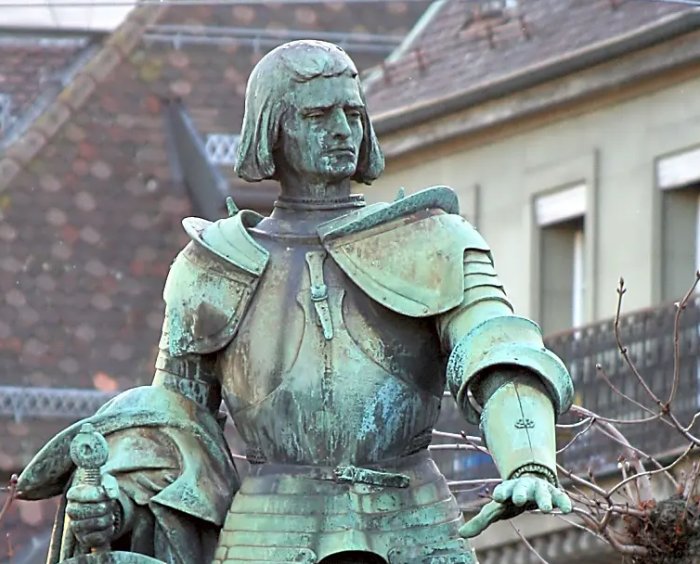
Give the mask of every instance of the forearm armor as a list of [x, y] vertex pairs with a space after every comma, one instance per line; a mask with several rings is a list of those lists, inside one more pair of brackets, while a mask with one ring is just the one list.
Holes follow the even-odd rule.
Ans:
[[464, 298], [461, 305], [441, 318], [438, 326], [442, 336], [443, 345], [450, 353], [447, 369], [448, 384], [467, 421], [477, 424], [480, 418], [479, 413], [484, 404], [473, 401], [475, 387], [483, 376], [498, 367], [520, 367], [539, 377], [554, 406], [555, 415], [565, 412], [572, 402], [573, 388], [567, 369], [558, 357], [545, 348], [539, 326], [530, 320], [514, 315], [502, 285], [497, 277], [490, 254], [482, 251], [466, 251], [465, 256]]
[[216, 375], [216, 356], [191, 354], [178, 357], [171, 356], [167, 351], [161, 350], [156, 361], [156, 370], [153, 381], [153, 386], [161, 386], [181, 394], [212, 413], [216, 413], [220, 407], [221, 401], [220, 385]]
[[488, 376], [484, 386], [477, 394], [483, 400], [482, 392], [486, 394], [480, 425], [484, 439], [501, 476], [505, 479], [516, 478], [527, 473], [536, 474], [556, 486], [556, 448], [554, 407], [540, 379], [525, 371], [520, 371], [513, 373], [496, 373]]

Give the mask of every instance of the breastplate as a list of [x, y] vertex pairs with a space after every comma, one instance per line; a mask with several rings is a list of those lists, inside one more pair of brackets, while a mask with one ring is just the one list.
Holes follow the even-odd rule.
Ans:
[[259, 235], [255, 238], [271, 252], [268, 266], [236, 337], [221, 355], [221, 370], [224, 397], [242, 438], [266, 461], [329, 465], [373, 463], [402, 455], [426, 445], [438, 414], [444, 384], [444, 363], [433, 320], [404, 317], [392, 312], [367, 297], [325, 253], [317, 239], [292, 240]]

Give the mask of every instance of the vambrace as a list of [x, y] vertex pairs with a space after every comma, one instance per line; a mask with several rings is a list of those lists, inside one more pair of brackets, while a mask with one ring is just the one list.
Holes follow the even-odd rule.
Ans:
[[486, 402], [482, 413], [480, 426], [486, 443], [501, 476], [505, 479], [516, 478], [524, 474], [535, 474], [545, 479], [553, 485], [557, 485], [556, 464], [555, 412], [552, 403], [540, 380], [536, 376], [522, 372], [514, 377], [504, 378], [502, 374], [489, 375], [488, 380], [498, 380], [497, 387]]
[[461, 338], [451, 352], [447, 367], [447, 378], [450, 389], [468, 422], [475, 424], [479, 423], [479, 410], [482, 406], [475, 404], [470, 397], [474, 384], [478, 382], [485, 373], [497, 371], [500, 366], [511, 368], [523, 368], [539, 377], [554, 405], [555, 417], [567, 411], [573, 399], [573, 386], [569, 373], [561, 360], [544, 346], [539, 327], [533, 322], [525, 318], [513, 315], [501, 315], [482, 321]]
[[217, 413], [222, 399], [220, 387], [216, 375], [216, 355], [199, 355], [193, 354], [176, 357], [171, 356], [167, 351], [161, 350], [156, 361], [156, 370], [152, 385], [165, 387], [186, 397], [212, 413]]

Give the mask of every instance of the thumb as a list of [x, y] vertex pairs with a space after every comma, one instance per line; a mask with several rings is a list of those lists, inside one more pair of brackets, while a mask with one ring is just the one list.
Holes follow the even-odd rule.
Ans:
[[464, 525], [459, 530], [459, 535], [465, 538], [471, 538], [476, 536], [484, 530], [493, 522], [499, 520], [505, 509], [505, 505], [495, 501], [491, 501], [484, 506], [477, 515], [472, 518]]

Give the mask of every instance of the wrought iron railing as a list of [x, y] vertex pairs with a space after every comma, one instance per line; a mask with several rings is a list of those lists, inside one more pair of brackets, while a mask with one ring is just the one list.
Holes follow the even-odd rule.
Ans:
[[[564, 360], [574, 380], [577, 403], [600, 415], [626, 420], [643, 418], [649, 414], [614, 392], [605, 382], [600, 370], [622, 393], [651, 408], [655, 407], [623, 358], [616, 341], [613, 318], [551, 336], [545, 339], [547, 347]], [[622, 344], [628, 349], [630, 359], [654, 393], [664, 400], [668, 399], [674, 374], [674, 328], [676, 309], [675, 304], [665, 304], [658, 307], [637, 311], [620, 316], [619, 329]], [[700, 296], [690, 300], [681, 317], [679, 326], [678, 391], [672, 407], [680, 421], [687, 424], [700, 409]], [[590, 469], [599, 474], [615, 469], [621, 450], [620, 446], [597, 432], [589, 432], [579, 438], [561, 454], [560, 461], [568, 468], [580, 472]], [[670, 453], [687, 443], [680, 434], [657, 422], [621, 426], [621, 430], [631, 444], [654, 456]], [[496, 477], [495, 468], [487, 455], [469, 452], [434, 451], [433, 455], [449, 480], [463, 480]], [[464, 430], [470, 434], [479, 434], [478, 429], [465, 424], [452, 399], [445, 398], [438, 428], [453, 431]], [[559, 430], [558, 437], [563, 446], [572, 438], [573, 431]], [[565, 415], [561, 422], [569, 423], [575, 420]]]
[[[597, 365], [601, 366], [609, 380], [622, 392], [638, 402], [654, 407], [624, 361], [615, 338], [613, 319], [604, 321], [551, 336], [546, 339], [547, 346], [562, 358], [572, 374], [576, 389], [576, 402], [601, 415], [622, 419], [636, 419], [646, 416], [643, 410], [613, 392], [601, 377]], [[676, 309], [672, 303], [638, 311], [621, 316], [619, 322], [621, 340], [628, 350], [631, 359], [654, 393], [665, 399], [669, 393], [674, 372], [674, 325]], [[89, 415], [113, 395], [95, 391], [4, 387], [0, 385], [0, 415], [11, 416], [16, 419], [42, 417], [78, 419]], [[681, 318], [678, 334], [679, 342], [679, 389], [672, 408], [681, 422], [688, 423], [700, 408], [700, 297], [694, 297], [688, 304]], [[565, 467], [581, 472], [590, 469], [600, 474], [614, 469], [621, 449], [617, 444], [594, 432], [590, 432], [575, 441], [560, 457]], [[490, 456], [477, 451], [436, 449], [431, 453], [449, 481], [464, 481], [498, 477]], [[622, 430], [632, 444], [650, 454], [658, 456], [671, 452], [683, 444], [683, 437], [658, 423], [626, 425]], [[463, 431], [470, 435], [479, 435], [479, 429], [465, 423], [452, 398], [445, 397], [438, 428], [455, 433]], [[486, 488], [458, 486], [453, 489], [463, 501], [471, 500]], [[562, 444], [568, 442], [572, 435], [560, 430], [559, 437]], [[435, 437], [434, 444], [455, 443], [454, 439]], [[563, 422], [573, 421], [565, 416]]]
[[62, 388], [22, 387], [18, 386], [0, 386], [0, 416], [8, 416], [17, 421], [25, 419], [42, 419], [77, 420], [91, 415], [107, 401], [117, 394], [95, 390]]

